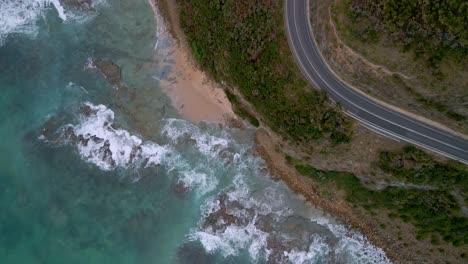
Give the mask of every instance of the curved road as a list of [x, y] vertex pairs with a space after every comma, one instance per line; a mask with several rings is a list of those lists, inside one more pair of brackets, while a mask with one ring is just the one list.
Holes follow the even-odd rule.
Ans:
[[354, 90], [338, 78], [327, 65], [322, 57], [311, 32], [308, 15], [309, 5], [308, 0], [285, 0], [285, 23], [289, 44], [297, 62], [308, 81], [318, 88], [325, 89], [333, 100], [340, 103], [349, 115], [360, 121], [367, 127], [378, 133], [391, 138], [408, 142], [425, 148], [461, 162], [468, 164], [468, 140], [462, 138], [440, 129], [383, 106], [366, 96]]

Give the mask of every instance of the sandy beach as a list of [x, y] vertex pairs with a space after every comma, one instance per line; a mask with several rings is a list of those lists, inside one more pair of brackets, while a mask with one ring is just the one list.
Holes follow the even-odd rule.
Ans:
[[[164, 59], [170, 62], [171, 71], [168, 76], [160, 80], [161, 87], [168, 95], [171, 99], [173, 105], [182, 116], [194, 122], [203, 121], [213, 122], [225, 124], [226, 122], [235, 118], [231, 105], [220, 85], [210, 79], [209, 76], [198, 68], [192, 58], [184, 36], [179, 26], [179, 20], [177, 6], [175, 1], [169, 0], [159, 1], [149, 0], [155, 13], [159, 31], [165, 30], [170, 32], [161, 36], [171, 43], [162, 56], [168, 56]], [[165, 32], [158, 32], [159, 35]]]

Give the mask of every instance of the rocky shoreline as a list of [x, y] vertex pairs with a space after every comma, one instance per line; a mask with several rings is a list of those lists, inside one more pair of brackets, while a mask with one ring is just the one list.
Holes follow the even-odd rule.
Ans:
[[368, 222], [360, 216], [358, 212], [352, 208], [342, 200], [328, 199], [320, 195], [314, 187], [314, 183], [312, 179], [306, 177], [299, 174], [295, 168], [288, 163], [283, 153], [279, 152], [276, 143], [279, 140], [270, 134], [266, 129], [260, 128], [255, 135], [255, 141], [256, 151], [265, 161], [269, 171], [272, 177], [277, 180], [281, 180], [287, 184], [287, 186], [295, 192], [303, 195], [308, 202], [324, 210], [348, 225], [364, 234], [373, 244], [383, 249], [387, 255], [395, 263], [401, 263], [397, 250], [390, 246], [378, 232], [374, 223]]
[[[387, 255], [395, 263], [402, 263], [396, 250], [391, 247], [385, 240], [381, 234], [378, 234], [374, 224], [366, 221], [352, 208], [342, 200], [330, 200], [320, 196], [318, 192], [315, 190], [313, 181], [299, 174], [294, 167], [288, 164], [283, 153], [278, 151], [278, 143], [283, 141], [275, 133], [264, 128], [259, 128], [256, 132], [255, 139], [256, 151], [266, 162], [269, 172], [274, 179], [281, 180], [287, 184], [293, 191], [302, 195], [312, 204], [321, 208], [330, 213], [344, 223], [361, 232], [375, 245], [383, 249]], [[163, 0], [160, 5], [161, 11], [164, 18], [168, 23], [170, 33], [179, 43], [179, 48], [184, 49], [190, 54], [186, 44], [185, 37], [178, 22], [178, 8], [176, 0]], [[193, 68], [197, 65], [189, 65]]]

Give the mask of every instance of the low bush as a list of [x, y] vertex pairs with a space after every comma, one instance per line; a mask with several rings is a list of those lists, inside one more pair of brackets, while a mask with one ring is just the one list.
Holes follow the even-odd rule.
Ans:
[[287, 138], [299, 143], [319, 139], [325, 137], [335, 144], [347, 142], [351, 139], [352, 131], [351, 122], [342, 114], [339, 106], [335, 105], [329, 101], [325, 92], [309, 88], [304, 81], [292, 58], [283, 29], [282, 10], [282, 1], [272, 0], [253, 1], [249, 0], [180, 0], [181, 14], [181, 25], [186, 34], [195, 58], [205, 70], [209, 72], [214, 79], [225, 82], [238, 88], [241, 94], [251, 103], [262, 116], [266, 124]]
[[390, 211], [389, 217], [398, 217], [405, 222], [412, 223], [416, 228], [418, 239], [431, 238], [433, 243], [439, 243], [437, 234], [444, 240], [458, 246], [468, 244], [468, 218], [462, 215], [460, 206], [452, 194], [453, 189], [466, 188], [468, 170], [461, 164], [459, 169], [455, 166], [436, 162], [423, 152], [412, 147], [407, 147], [398, 152], [381, 152], [379, 166], [398, 179], [403, 179], [411, 183], [434, 184], [438, 188], [411, 188], [390, 186], [380, 190], [374, 190], [367, 187], [354, 174], [343, 172], [318, 170], [310, 166], [289, 158], [289, 162], [294, 165], [300, 173], [314, 179], [319, 188], [329, 189], [334, 188], [344, 191], [346, 200], [351, 204], [368, 210], [373, 209], [384, 208]]

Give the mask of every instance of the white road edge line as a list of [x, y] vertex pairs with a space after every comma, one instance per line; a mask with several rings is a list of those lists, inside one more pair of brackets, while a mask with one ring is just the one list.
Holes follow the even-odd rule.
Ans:
[[[436, 128], [428, 126], [424, 123], [418, 122], [397, 111], [391, 110], [381, 105], [369, 96], [363, 94], [363, 92], [359, 92], [352, 88], [348, 89], [352, 94], [390, 114], [395, 115], [403, 119], [416, 125], [420, 126], [458, 141], [466, 144], [463, 137], [458, 136], [458, 137], [452, 134], [445, 130], [440, 128]], [[345, 82], [338, 76], [334, 72], [328, 64], [321, 53], [316, 49], [314, 49], [315, 54], [321, 58], [322, 58], [323, 63], [328, 69], [331, 74], [332, 78], [346, 88]], [[314, 37], [310, 35], [311, 33], [311, 29], [309, 29], [308, 32], [310, 39], [315, 43], [315, 47], [319, 47]], [[309, 0], [303, 2], [307, 3], [306, 4], [305, 8], [309, 8]], [[310, 23], [307, 24], [310, 26]]]
[[[468, 151], [464, 150], [457, 147], [433, 138], [429, 136], [420, 133], [404, 126], [397, 124], [393, 122], [368, 111], [365, 109], [357, 105], [351, 101], [346, 99], [343, 95], [336, 90], [326, 81], [322, 78], [320, 74], [316, 75], [332, 90], [340, 97], [344, 100], [353, 105], [357, 108], [365, 112], [389, 123], [404, 129], [412, 132], [421, 136], [437, 142], [447, 146], [458, 150], [463, 152], [468, 153]], [[304, 47], [302, 43], [299, 38], [299, 43], [306, 58], [309, 64], [314, 70], [314, 71], [318, 73], [317, 69], [315, 68], [308, 55], [305, 51]], [[293, 21], [295, 21], [294, 25], [296, 29], [297, 32], [299, 32], [296, 20]], [[307, 71], [305, 71], [311, 80], [312, 78]], [[305, 68], [301, 61], [299, 59], [299, 64], [300, 62], [301, 66]], [[293, 12], [295, 16], [295, 13], [296, 9], [294, 8], [293, 7]], [[295, 1], [292, 3], [296, 3]], [[295, 56], [298, 57], [300, 56]]]
[[[438, 150], [424, 144], [415, 141], [405, 137], [399, 136], [387, 130], [374, 125], [358, 117], [349, 111], [344, 112], [361, 122], [362, 124], [371, 130], [383, 136], [388, 137], [393, 139], [399, 141], [398, 139], [408, 142], [427, 149], [437, 153], [443, 156], [457, 160], [468, 165], [468, 161]], [[289, 28], [289, 23], [288, 19], [285, 19], [286, 31], [289, 36], [288, 42], [291, 47], [296, 58], [300, 65], [300, 69], [310, 82], [314, 84], [317, 87], [319, 87], [312, 77], [308, 74], [297, 53], [295, 50], [295, 46], [292, 41], [292, 37]], [[287, 5], [285, 1], [284, 13], [287, 14], [288, 10]], [[334, 90], [342, 99], [343, 96]], [[376, 117], [381, 119], [386, 120], [377, 116]], [[297, 24], [295, 24], [296, 29], [297, 31]], [[328, 83], [322, 79], [327, 85]]]

